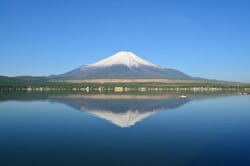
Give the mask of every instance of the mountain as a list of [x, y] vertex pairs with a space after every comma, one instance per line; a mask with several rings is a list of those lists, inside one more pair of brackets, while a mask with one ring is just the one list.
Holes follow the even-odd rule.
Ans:
[[162, 79], [183, 80], [193, 80], [194, 78], [177, 70], [173, 69], [163, 68], [149, 62], [137, 56], [131, 52], [121, 51], [107, 58], [90, 65], [85, 65], [73, 70], [57, 76], [53, 76], [54, 79], [78, 80], [85, 79]]

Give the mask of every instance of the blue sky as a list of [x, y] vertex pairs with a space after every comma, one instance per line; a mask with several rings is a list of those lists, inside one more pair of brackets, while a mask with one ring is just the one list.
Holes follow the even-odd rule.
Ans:
[[168, 68], [176, 68], [190, 75], [214, 79], [233, 81], [250, 82], [250, 1], [246, 0], [143, 0], [49, 0], [15, 0], [0, 0], [0, 75], [14, 76], [19, 75], [43, 75], [60, 74], [85, 64], [89, 64], [102, 59], [122, 50], [131, 51], [143, 58], [155, 64]]

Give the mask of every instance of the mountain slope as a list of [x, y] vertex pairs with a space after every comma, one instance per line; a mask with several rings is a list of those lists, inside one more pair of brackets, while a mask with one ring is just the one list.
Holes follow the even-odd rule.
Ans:
[[118, 52], [112, 56], [93, 64], [88, 65], [80, 67], [69, 72], [57, 76], [54, 78], [61, 79], [78, 79], [76, 80], [83, 79], [108, 79], [106, 78], [113, 79], [172, 79], [189, 80], [193, 79], [193, 78], [177, 70], [173, 69], [168, 69], [162, 68], [147, 61], [141, 58], [130, 52]]

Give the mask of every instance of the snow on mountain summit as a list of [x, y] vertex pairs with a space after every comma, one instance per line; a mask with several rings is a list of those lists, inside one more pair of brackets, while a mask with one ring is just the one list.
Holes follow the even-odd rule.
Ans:
[[128, 67], [139, 67], [141, 65], [149, 66], [159, 68], [158, 66], [151, 63], [135, 55], [134, 53], [126, 51], [121, 51], [107, 58], [90, 65], [87, 66], [90, 67], [107, 67], [115, 65], [126, 65]]
[[115, 54], [107, 58], [97, 62], [89, 65], [85, 65], [62, 74], [56, 77], [62, 79], [76, 80], [91, 79], [163, 79], [188, 80], [193, 78], [177, 70], [173, 69], [166, 69], [153, 64], [141, 58], [130, 52], [123, 51]]

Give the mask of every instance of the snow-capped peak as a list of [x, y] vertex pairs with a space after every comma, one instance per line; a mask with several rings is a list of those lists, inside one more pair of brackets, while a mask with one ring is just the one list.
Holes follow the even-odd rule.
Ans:
[[157, 67], [158, 69], [158, 66], [151, 63], [135, 55], [134, 53], [126, 51], [121, 51], [107, 58], [90, 65], [87, 66], [92, 67], [106, 67], [116, 65], [125, 65], [129, 67], [137, 67], [141, 65], [149, 66], [153, 67]]

